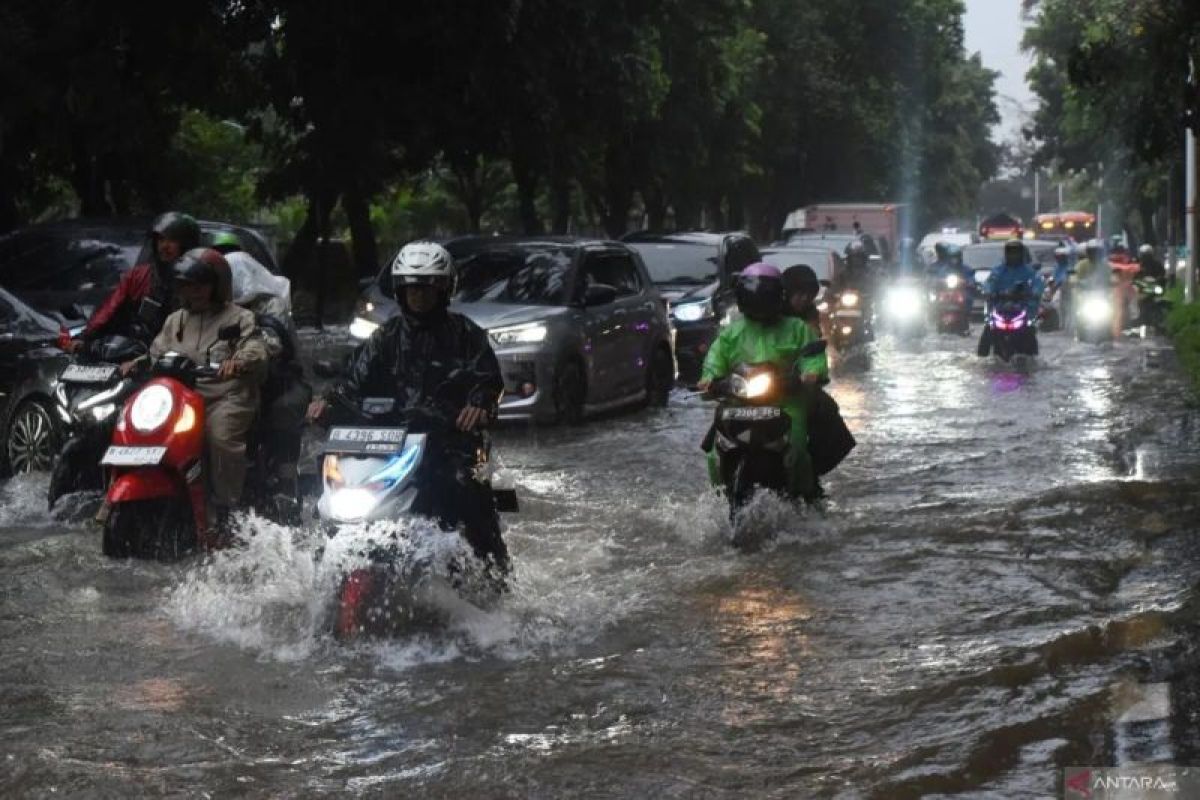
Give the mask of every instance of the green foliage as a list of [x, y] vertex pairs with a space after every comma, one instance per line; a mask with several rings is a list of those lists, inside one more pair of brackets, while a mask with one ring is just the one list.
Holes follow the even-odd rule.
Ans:
[[1174, 342], [1176, 351], [1180, 362], [1191, 379], [1196, 389], [1200, 392], [1200, 304], [1182, 304], [1182, 296], [1176, 296], [1175, 303], [1167, 317], [1167, 330]]

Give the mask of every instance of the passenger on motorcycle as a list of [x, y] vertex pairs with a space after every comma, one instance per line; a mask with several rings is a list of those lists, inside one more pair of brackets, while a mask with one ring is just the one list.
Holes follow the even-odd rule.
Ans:
[[1138, 250], [1138, 261], [1141, 274], [1156, 281], [1165, 282], [1166, 272], [1163, 262], [1157, 257], [1153, 246], [1147, 243], [1140, 246]]
[[[196, 247], [183, 254], [174, 265], [175, 289], [182, 307], [167, 318], [162, 330], [150, 345], [150, 358], [157, 358], [168, 352], [181, 353], [200, 365], [220, 363], [217, 378], [197, 380], [195, 390], [205, 399], [205, 436], [214, 515], [218, 525], [240, 498], [247, 469], [247, 439], [259, 410], [260, 386], [267, 370], [268, 354], [256, 328], [253, 314], [231, 303], [231, 275], [227, 264], [218, 252]], [[235, 342], [221, 340], [220, 331], [237, 325], [239, 336]], [[135, 362], [130, 362], [122, 367], [127, 373]]]
[[820, 286], [817, 276], [810, 266], [800, 264], [787, 268], [782, 274], [782, 282], [787, 303], [783, 312], [785, 316], [798, 318], [810, 325], [816, 335], [820, 336], [820, 313], [815, 303], [815, 299], [820, 292]]
[[[790, 495], [811, 501], [819, 495], [808, 449], [807, 419], [811, 391], [828, 379], [828, 363], [824, 354], [801, 359], [799, 353], [802, 347], [820, 338], [802, 319], [784, 315], [785, 300], [782, 276], [776, 267], [763, 263], [749, 265], [739, 276], [735, 290], [737, 305], [743, 317], [723, 329], [707, 355], [698, 389], [707, 390], [714, 380], [729, 376], [739, 364], [774, 364], [782, 374], [797, 375], [806, 391], [793, 391], [781, 405], [791, 420], [791, 433], [786, 461]], [[708, 470], [713, 486], [721, 483], [716, 449], [708, 452]]]
[[172, 265], [182, 254], [200, 244], [200, 229], [193, 217], [177, 212], [167, 212], [155, 219], [148, 233], [151, 261], [137, 265], [122, 275], [116, 288], [94, 312], [78, 339], [62, 341], [62, 349], [75, 353], [100, 337], [118, 334], [149, 343], [160, 330], [167, 316], [175, 307]]
[[[485, 332], [465, 316], [447, 310], [457, 282], [457, 271], [450, 254], [443, 247], [431, 242], [413, 242], [403, 247], [391, 266], [395, 298], [403, 311], [384, 324], [355, 352], [349, 372], [340, 385], [331, 390], [349, 398], [387, 397], [395, 399], [399, 408], [427, 407], [437, 402], [436, 394], [454, 372], [466, 377], [465, 403], [451, 410], [456, 430], [448, 436], [447, 445], [460, 453], [464, 464], [472, 463], [483, 429], [495, 418], [504, 385], [498, 362]], [[439, 498], [433, 515], [444, 523], [463, 522], [463, 534], [479, 559], [491, 559], [504, 571], [508, 564], [507, 548], [501, 536], [497, 510], [490, 486], [472, 477], [447, 488], [450, 496]], [[330, 400], [326, 398], [314, 400], [308, 411], [309, 422], [322, 421], [330, 407]]]

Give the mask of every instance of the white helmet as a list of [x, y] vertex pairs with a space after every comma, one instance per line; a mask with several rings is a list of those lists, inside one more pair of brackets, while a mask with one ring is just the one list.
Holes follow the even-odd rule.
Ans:
[[437, 243], [426, 241], [416, 241], [405, 245], [396, 257], [391, 266], [391, 273], [394, 287], [398, 288], [409, 284], [431, 284], [444, 288], [448, 297], [454, 294], [457, 282], [457, 271], [452, 257], [446, 249]]

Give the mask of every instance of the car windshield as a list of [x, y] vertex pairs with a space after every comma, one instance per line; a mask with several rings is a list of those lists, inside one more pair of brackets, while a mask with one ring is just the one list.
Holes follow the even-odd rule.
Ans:
[[18, 233], [0, 244], [0, 277], [9, 288], [33, 290], [73, 290], [114, 285], [121, 273], [133, 265], [142, 242], [141, 231], [128, 232], [121, 230], [85, 230], [76, 232]]
[[652, 281], [657, 284], [705, 285], [718, 279], [718, 248], [712, 245], [668, 242], [631, 243], [641, 256]]
[[454, 300], [462, 303], [485, 302], [538, 305], [564, 305], [566, 301], [566, 286], [573, 261], [573, 252], [567, 249], [541, 249], [537, 250], [486, 250], [463, 258], [459, 261], [460, 275], [459, 290]]
[[54, 321], [32, 309], [4, 290], [0, 288], [0, 331], [18, 336], [54, 335], [58, 332], [59, 326]]
[[764, 262], [775, 266], [782, 271], [797, 265], [806, 265], [812, 269], [819, 280], [831, 280], [830, 269], [831, 256], [829, 251], [819, 250], [784, 249], [780, 250], [767, 250], [762, 253], [762, 258]]

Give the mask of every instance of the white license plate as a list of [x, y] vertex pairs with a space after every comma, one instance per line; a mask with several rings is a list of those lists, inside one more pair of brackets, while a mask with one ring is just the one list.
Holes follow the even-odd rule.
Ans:
[[839, 309], [832, 315], [836, 318], [862, 318], [862, 311], [858, 309]]
[[782, 413], [780, 409], [772, 407], [735, 407], [723, 409], [721, 413], [722, 419], [740, 421], [763, 421], [778, 418]]
[[109, 381], [115, 374], [118, 368], [114, 365], [94, 366], [68, 365], [60, 375], [60, 381], [74, 383], [103, 383]]
[[328, 441], [331, 444], [376, 444], [401, 445], [405, 442], [406, 430], [402, 428], [344, 428], [336, 427], [330, 430]]
[[102, 465], [119, 466], [147, 466], [159, 464], [165, 455], [167, 447], [138, 447], [110, 446], [106, 451], [101, 461]]

